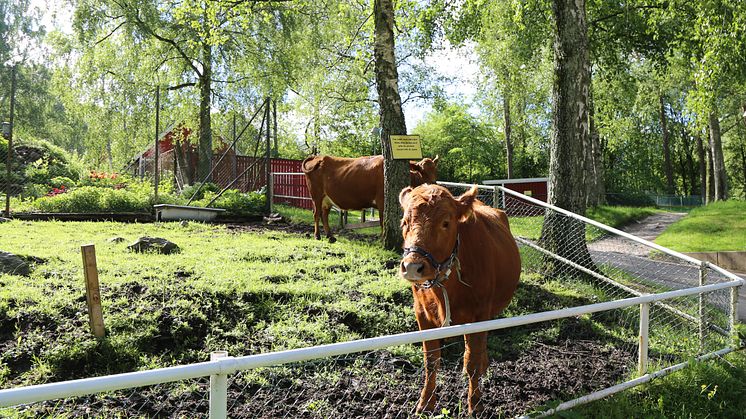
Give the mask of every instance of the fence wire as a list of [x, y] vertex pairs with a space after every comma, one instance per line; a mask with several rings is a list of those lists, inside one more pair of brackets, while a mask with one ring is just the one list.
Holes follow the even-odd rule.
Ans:
[[[709, 284], [726, 282], [730, 279], [709, 267], [674, 258], [623, 236], [612, 233], [555, 210], [486, 187], [479, 190], [480, 201], [505, 210], [521, 252], [523, 271], [515, 297], [502, 316], [512, 317]], [[489, 366], [482, 380], [481, 417], [510, 417], [544, 410], [547, 405], [570, 400], [637, 377], [641, 307], [634, 306], [494, 331], [488, 335]], [[414, 416], [424, 376], [422, 348], [416, 344], [237, 372], [228, 376], [228, 416], [234, 418], [277, 417], [327, 418], [332, 417], [366, 418], [371, 417], [396, 418]], [[730, 288], [698, 295], [670, 299], [650, 304], [648, 370], [657, 370], [686, 361], [698, 355], [727, 347], [730, 342]], [[205, 378], [16, 407], [21, 416], [65, 415], [80, 416], [94, 415], [133, 417], [207, 417], [209, 380]], [[468, 384], [463, 372], [463, 336], [441, 340], [441, 362], [436, 393], [438, 398], [433, 417], [466, 417]], [[552, 248], [545, 239], [553, 228], [566, 234], [561, 248]], [[454, 196], [465, 192], [471, 186], [448, 184]]]

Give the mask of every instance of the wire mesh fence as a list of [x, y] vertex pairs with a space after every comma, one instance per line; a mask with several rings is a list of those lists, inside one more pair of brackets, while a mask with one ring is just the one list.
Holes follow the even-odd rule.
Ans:
[[[482, 417], [513, 416], [540, 412], [550, 405], [600, 391], [650, 371], [658, 371], [730, 345], [734, 314], [732, 277], [718, 269], [667, 252], [562, 211], [492, 187], [480, 187], [479, 198], [487, 204], [504, 208], [510, 217], [511, 229], [520, 247], [523, 269], [521, 282], [510, 306], [503, 312], [504, 320], [675, 290], [683, 292], [700, 285], [724, 285], [719, 289], [652, 302], [645, 310], [637, 304], [492, 330], [488, 342], [489, 366], [481, 381], [482, 397], [478, 406]], [[319, 356], [311, 360], [254, 368], [229, 374], [227, 415], [231, 417], [412, 417], [416, 412], [424, 375], [422, 346], [414, 343], [333, 356]], [[21, 406], [13, 411], [29, 417], [60, 413], [75, 415], [93, 411], [128, 417], [207, 417], [209, 383], [205, 378]], [[435, 416], [466, 417], [468, 384], [463, 371], [464, 338], [458, 337], [440, 339], [441, 360], [436, 391]], [[561, 250], [547, 240], [553, 228], [565, 234]], [[455, 196], [465, 192], [471, 185], [447, 184]], [[643, 333], [648, 344], [640, 351]]]

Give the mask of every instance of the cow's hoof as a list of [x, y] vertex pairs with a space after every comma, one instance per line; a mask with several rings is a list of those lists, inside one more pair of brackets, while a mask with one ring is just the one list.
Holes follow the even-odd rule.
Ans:
[[334, 243], [338, 240], [335, 237], [332, 236], [328, 237], [329, 244], [330, 243]]
[[317, 240], [321, 240], [321, 238], [320, 234], [316, 234], [318, 235], [315, 235], [315, 239]]

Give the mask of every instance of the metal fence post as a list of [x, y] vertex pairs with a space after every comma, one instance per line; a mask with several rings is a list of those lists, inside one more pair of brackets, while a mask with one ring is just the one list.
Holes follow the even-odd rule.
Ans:
[[499, 201], [499, 190], [497, 186], [494, 186], [493, 191], [493, 203], [492, 207], [495, 208], [500, 208]]
[[[223, 419], [227, 418], [227, 391], [228, 387], [227, 382], [227, 374], [216, 374], [210, 376], [209, 419]], [[213, 361], [229, 357], [227, 351], [213, 351], [211, 353], [210, 360]]]
[[641, 376], [647, 372], [648, 366], [649, 329], [649, 315], [650, 303], [641, 303], [640, 308], [639, 342], [638, 361], [638, 374]]
[[[700, 352], [704, 352], [706, 334], [705, 307], [704, 294], [700, 293], [698, 295], [698, 314], [699, 344]], [[700, 265], [699, 276], [699, 286], [701, 287], [705, 285], [707, 276], [708, 262], [702, 261]]]
[[736, 345], [739, 345], [738, 340], [738, 333], [736, 329], [736, 325], [738, 322], [738, 311], [739, 287], [732, 287], [730, 291], [730, 317], [729, 321], [730, 331], [731, 335], [736, 342]]
[[268, 215], [272, 213], [273, 209], [274, 189], [274, 173], [270, 172], [268, 179], [269, 198], [268, 199]]

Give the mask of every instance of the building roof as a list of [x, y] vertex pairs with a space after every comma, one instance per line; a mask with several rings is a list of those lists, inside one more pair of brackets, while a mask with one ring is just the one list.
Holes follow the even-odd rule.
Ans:
[[506, 184], [527, 183], [533, 183], [548, 182], [549, 177], [538, 177], [536, 178], [532, 178], [510, 179], [488, 180], [483, 181], [483, 184], [488, 185], [502, 185]]

